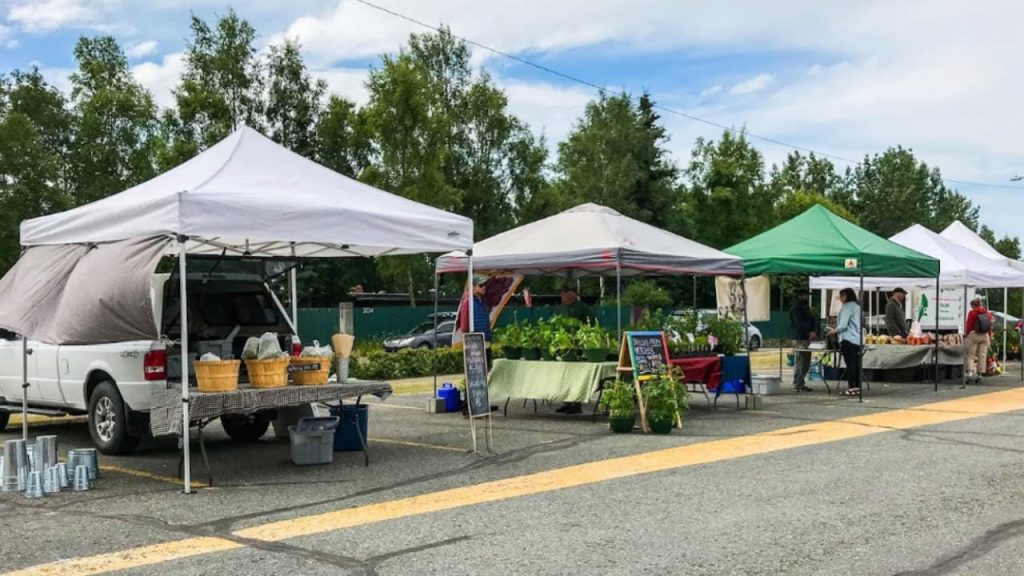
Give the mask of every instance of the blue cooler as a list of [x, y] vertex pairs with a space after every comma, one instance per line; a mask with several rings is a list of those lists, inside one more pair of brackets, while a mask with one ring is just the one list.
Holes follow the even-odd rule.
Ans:
[[445, 412], [456, 412], [461, 409], [460, 390], [457, 388], [450, 382], [446, 382], [437, 390], [437, 397], [444, 400], [445, 408]]
[[368, 406], [364, 404], [357, 405], [353, 404], [332, 406], [330, 410], [332, 415], [340, 417], [340, 421], [334, 433], [333, 451], [361, 451], [363, 448], [356, 430], [351, 422], [356, 421], [365, 441], [367, 439], [368, 421]]

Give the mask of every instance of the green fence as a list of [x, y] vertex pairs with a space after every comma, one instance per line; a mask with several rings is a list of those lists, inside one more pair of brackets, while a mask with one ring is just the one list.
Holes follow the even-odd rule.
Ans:
[[769, 321], [751, 323], [761, 331], [763, 340], [774, 339], [789, 338], [790, 334], [789, 327], [789, 319], [787, 311], [772, 311], [770, 317]]

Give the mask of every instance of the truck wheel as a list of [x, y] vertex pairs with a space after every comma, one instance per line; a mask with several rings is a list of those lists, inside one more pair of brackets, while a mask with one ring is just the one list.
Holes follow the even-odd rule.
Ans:
[[90, 396], [88, 408], [88, 417], [89, 431], [93, 442], [101, 453], [111, 455], [117, 455], [128, 454], [134, 451], [138, 444], [139, 437], [130, 435], [128, 429], [127, 412], [123, 401], [114, 383], [108, 380], [97, 385]]
[[236, 442], [244, 442], [246, 443], [258, 441], [266, 432], [270, 424], [270, 420], [263, 416], [259, 415], [222, 415], [220, 420], [225, 431], [232, 440]]
[[0, 432], [3, 432], [6, 428], [9, 422], [10, 417], [10, 413], [6, 411], [0, 411]]

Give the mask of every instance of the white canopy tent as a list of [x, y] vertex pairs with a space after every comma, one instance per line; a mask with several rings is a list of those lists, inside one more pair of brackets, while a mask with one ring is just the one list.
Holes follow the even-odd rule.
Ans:
[[[592, 203], [586, 203], [541, 220], [518, 227], [474, 244], [472, 252], [472, 264], [476, 269], [519, 273], [523, 275], [550, 275], [570, 277], [599, 276], [616, 276], [617, 303], [621, 301], [621, 280], [622, 276], [715, 275], [743, 277], [743, 259], [625, 216], [610, 208]], [[466, 271], [471, 262], [464, 252], [452, 252], [439, 258], [436, 265], [436, 275]], [[621, 332], [621, 311], [617, 315], [617, 328]]]
[[[21, 223], [21, 243], [26, 248], [26, 259], [37, 247], [87, 245], [151, 238], [164, 240], [165, 253], [178, 254], [181, 302], [186, 302], [186, 254], [287, 258], [374, 256], [467, 250], [473, 246], [473, 224], [470, 219], [433, 208], [377, 189], [334, 172], [288, 150], [250, 128], [242, 127], [214, 146], [176, 168], [121, 193], [71, 210]], [[188, 355], [182, 353], [183, 430], [189, 431]], [[14, 280], [5, 283], [0, 298], [22, 299], [27, 289]], [[8, 319], [0, 310], [0, 325], [32, 325], [21, 307], [22, 316]], [[184, 491], [190, 491], [189, 441], [185, 441]], [[187, 326], [187, 306], [180, 306], [180, 326]], [[295, 316], [295, 274], [292, 270], [292, 312]], [[188, 350], [188, 331], [182, 331], [181, 350]], [[37, 334], [21, 332], [26, 338], [35, 338]], [[472, 274], [471, 257], [466, 264]]]

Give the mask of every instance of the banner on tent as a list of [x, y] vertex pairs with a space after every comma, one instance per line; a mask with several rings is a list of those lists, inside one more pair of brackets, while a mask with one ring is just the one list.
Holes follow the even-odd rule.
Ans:
[[733, 318], [742, 319], [746, 307], [748, 321], [770, 321], [770, 285], [768, 276], [764, 275], [745, 279], [746, 298], [744, 302], [744, 291], [740, 284], [740, 280], [726, 277], [716, 277], [716, 286], [717, 306], [720, 311]]
[[[963, 330], [965, 323], [965, 313], [966, 303], [964, 298], [965, 292], [963, 288], [940, 289], [938, 308], [940, 330]], [[908, 315], [912, 315], [915, 321], [918, 317], [919, 313], [923, 308], [923, 314], [920, 321], [923, 331], [935, 330], [935, 307], [934, 303], [935, 293], [934, 289], [912, 289], [912, 300], [908, 300]], [[968, 289], [967, 298], [973, 298], [975, 291]]]

